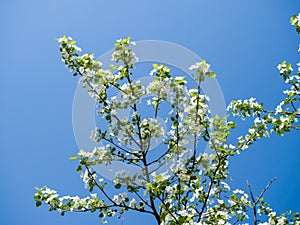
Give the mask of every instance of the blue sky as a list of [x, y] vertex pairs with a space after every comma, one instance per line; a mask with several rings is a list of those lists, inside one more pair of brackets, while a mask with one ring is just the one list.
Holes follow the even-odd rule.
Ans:
[[[19, 224], [28, 225], [53, 224], [62, 225], [99, 224], [98, 216], [89, 214], [68, 214], [64, 217], [48, 212], [47, 207], [36, 208], [33, 198], [36, 186], [47, 185], [58, 190], [62, 194], [79, 195], [83, 196], [87, 194], [78, 175], [75, 171], [77, 163], [69, 160], [69, 156], [76, 154], [77, 148], [72, 128], [72, 105], [77, 81], [61, 63], [58, 48], [55, 38], [65, 34], [74, 37], [85, 51], [94, 53], [99, 56], [112, 48], [115, 40], [130, 35], [133, 40], [160, 40], [174, 42], [189, 49], [208, 61], [216, 73], [227, 104], [232, 99], [255, 97], [269, 108], [274, 107], [283, 96], [281, 92], [287, 88], [278, 74], [276, 67], [284, 58], [294, 64], [299, 62], [298, 44], [300, 41], [289, 21], [290, 16], [300, 11], [299, 1], [273, 0], [254, 0], [250, 1], [230, 0], [225, 1], [209, 0], [199, 0], [181, 1], [177, 0], [127, 1], [109, 1], [93, 0], [79, 1], [59, 0], [45, 1], [29, 0], [25, 1], [5, 0], [0, 3], [0, 17], [1, 31], [0, 40], [2, 53], [0, 57], [1, 67], [1, 87], [0, 91], [1, 113], [0, 121], [1, 161], [0, 166], [2, 173], [0, 189], [1, 203], [0, 224], [11, 225]], [[273, 137], [259, 142], [243, 154], [233, 159], [231, 163], [233, 186], [246, 188], [245, 179], [249, 180], [257, 194], [271, 178], [277, 175], [278, 179], [265, 196], [277, 211], [300, 210], [300, 197], [299, 193], [300, 177], [300, 142], [299, 133], [293, 132], [283, 137]], [[139, 215], [129, 215], [135, 221], [146, 221]], [[133, 224], [128, 218], [123, 224]], [[151, 219], [144, 224], [151, 225]]]

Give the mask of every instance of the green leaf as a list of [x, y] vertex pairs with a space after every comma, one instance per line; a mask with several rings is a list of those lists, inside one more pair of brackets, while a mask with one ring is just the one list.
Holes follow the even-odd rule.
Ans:
[[163, 181], [163, 177], [164, 178], [162, 174], [160, 174], [156, 176], [155, 179], [156, 182], [159, 182]]
[[41, 188], [35, 187], [36, 190], [40, 191], [46, 188], [46, 186], [42, 186]]
[[229, 121], [227, 124], [229, 128], [233, 128], [232, 129], [236, 127], [236, 125], [233, 121]]
[[76, 170], [76, 172], [81, 172], [82, 171], [82, 167], [83, 166], [79, 165]]
[[40, 195], [36, 194], [35, 193], [34, 198], [37, 202], [38, 201], [40, 200]]
[[41, 206], [42, 202], [40, 201], [36, 201], [36, 207], [37, 207]]
[[215, 78], [216, 76], [217, 75], [213, 72], [207, 72], [205, 75], [210, 78]]
[[78, 159], [80, 157], [78, 156], [72, 156], [68, 159], [73, 160]]
[[118, 184], [114, 184], [116, 185], [114, 186], [116, 189], [120, 189], [121, 188], [121, 184], [120, 183], [116, 183]]
[[147, 183], [146, 186], [146, 188], [148, 191], [152, 189], [152, 184], [151, 183]]

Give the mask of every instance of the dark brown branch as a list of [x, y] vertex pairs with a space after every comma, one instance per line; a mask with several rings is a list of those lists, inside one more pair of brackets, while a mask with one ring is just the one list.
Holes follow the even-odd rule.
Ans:
[[202, 206], [201, 210], [199, 214], [198, 222], [200, 222], [202, 215], [203, 214], [205, 209], [207, 205], [207, 204], [210, 194], [212, 187], [213, 186], [215, 177], [222, 163], [222, 160], [225, 160], [226, 158], [220, 160], [219, 159], [218, 164], [214, 172], [212, 177], [210, 177], [210, 182], [209, 187], [207, 192], [207, 196], [206, 196]]
[[129, 209], [140, 212], [143, 212], [155, 215], [153, 211], [146, 210], [142, 208], [138, 209], [134, 207], [131, 207], [127, 205], [123, 204], [118, 204], [111, 198], [110, 197], [98, 183], [93, 177], [91, 172], [89, 168], [86, 165], [85, 167], [87, 170], [91, 179], [92, 179], [94, 183], [104, 195], [113, 205], [115, 207], [119, 207], [127, 209]]

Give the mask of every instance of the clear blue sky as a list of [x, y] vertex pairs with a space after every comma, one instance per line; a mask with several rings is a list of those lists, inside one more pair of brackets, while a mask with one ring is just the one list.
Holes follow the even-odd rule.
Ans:
[[[7, 225], [53, 225], [64, 225], [99, 224], [96, 214], [68, 214], [63, 218], [56, 212], [49, 213], [46, 207], [36, 208], [33, 198], [36, 186], [47, 185], [58, 190], [62, 194], [79, 195], [83, 196], [88, 194], [75, 170], [77, 163], [69, 160], [69, 156], [76, 154], [77, 150], [72, 128], [72, 104], [77, 81], [61, 63], [57, 44], [54, 39], [65, 34], [73, 36], [85, 51], [94, 52], [97, 57], [112, 48], [115, 40], [129, 35], [135, 40], [146, 40], [151, 39], [169, 41], [185, 46], [209, 62], [216, 73], [227, 103], [232, 99], [255, 97], [269, 107], [274, 107], [282, 96], [282, 92], [286, 87], [279, 76], [276, 67], [284, 58], [294, 64], [299, 62], [298, 44], [300, 41], [289, 21], [291, 15], [300, 11], [299, 1], [273, 0], [254, 0], [250, 1], [232, 0], [221, 1], [211, 0], [189, 0], [115, 1], [87, 0], [83, 1], [57, 0], [48, 1], [28, 0], [5, 0], [0, 2], [1, 46], [0, 62], [1, 66], [1, 77], [0, 100], [1, 104], [0, 133], [1, 149], [0, 224]], [[300, 137], [299, 133], [294, 132], [282, 138], [274, 137], [262, 141], [231, 161], [233, 186], [246, 188], [245, 183], [246, 178], [250, 181], [257, 194], [271, 178], [277, 175], [278, 179], [265, 196], [277, 211], [300, 210]], [[146, 225], [153, 224], [139, 215], [129, 215], [133, 222], [127, 219], [124, 224], [134, 224], [141, 220]]]

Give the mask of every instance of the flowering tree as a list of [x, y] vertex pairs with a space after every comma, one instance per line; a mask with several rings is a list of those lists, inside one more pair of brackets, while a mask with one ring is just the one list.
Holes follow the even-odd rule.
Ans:
[[[300, 64], [299, 62], [297, 74], [293, 74], [292, 66], [284, 61], [278, 65], [279, 73], [290, 88], [284, 92], [285, 97], [274, 110], [268, 110], [253, 98], [242, 100], [232, 101], [227, 108], [229, 114], [224, 118], [210, 115], [209, 98], [201, 92], [201, 85], [205, 79], [213, 79], [216, 75], [204, 60], [190, 66], [191, 74], [196, 84], [195, 88], [188, 88], [187, 82], [184, 76], [173, 77], [168, 66], [154, 64], [151, 73], [153, 80], [146, 86], [133, 79], [135, 64], [138, 60], [131, 48], [135, 43], [128, 38], [117, 41], [112, 57], [116, 65], [110, 65], [109, 69], [104, 69], [101, 63], [95, 60], [92, 54], [79, 55], [81, 50], [72, 39], [64, 36], [58, 39], [63, 61], [73, 74], [80, 77], [79, 81], [87, 88], [90, 95], [97, 103], [98, 111], [106, 122], [105, 128], [96, 128], [92, 133], [91, 137], [94, 141], [103, 143], [91, 152], [80, 150], [77, 156], [72, 156], [71, 160], [79, 160], [78, 170], [91, 195], [84, 198], [66, 196], [60, 197], [57, 192], [46, 187], [38, 188], [34, 198], [38, 207], [44, 202], [49, 205], [50, 211], [57, 210], [63, 215], [67, 212], [96, 212], [105, 224], [108, 217], [116, 216], [120, 218], [125, 211], [133, 211], [153, 215], [158, 225], [238, 224], [300, 224], [299, 214], [290, 212], [277, 214], [262, 197], [275, 178], [268, 183], [258, 196], [254, 195], [248, 182], [248, 190], [245, 192], [239, 189], [231, 190], [228, 181], [228, 158], [241, 153], [260, 138], [268, 137], [273, 133], [280, 135], [300, 128], [298, 120], [300, 116]], [[115, 190], [118, 194], [112, 195], [108, 189], [109, 184], [93, 168], [97, 165], [107, 165], [116, 161], [136, 167], [136, 174], [121, 170], [117, 172], [113, 180]], [[250, 120], [252, 124], [247, 133], [236, 139], [229, 137], [239, 121], [231, 116]], [[300, 15], [291, 17], [291, 23], [296, 27], [296, 31], [300, 34]], [[130, 111], [130, 118], [120, 118], [117, 111], [126, 109]], [[142, 107], [152, 108], [152, 116], [144, 116], [140, 111]], [[150, 150], [161, 137], [164, 143], [157, 145], [158, 150], [154, 155]], [[146, 106], [142, 106], [142, 98], [150, 95]], [[202, 150], [207, 146], [211, 151], [210, 155]], [[167, 164], [169, 168], [162, 172], [161, 168]], [[164, 117], [164, 127], [158, 117]]]

